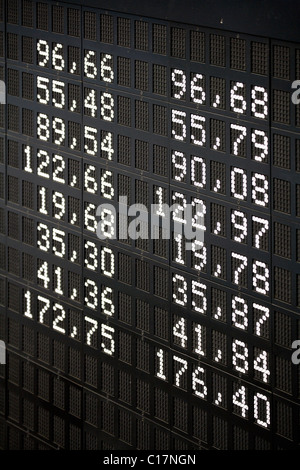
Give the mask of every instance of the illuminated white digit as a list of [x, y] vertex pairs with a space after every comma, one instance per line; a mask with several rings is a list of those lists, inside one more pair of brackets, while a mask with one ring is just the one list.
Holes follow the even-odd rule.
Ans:
[[50, 135], [50, 121], [47, 115], [42, 113], [38, 113], [37, 118], [37, 135], [39, 139], [45, 141], [49, 141]]
[[25, 301], [25, 307], [26, 307], [24, 312], [24, 316], [25, 316], [32, 319], [33, 317], [32, 312], [31, 314], [32, 305], [32, 301], [31, 292], [28, 290], [27, 290], [24, 295]]
[[23, 146], [23, 150], [25, 163], [24, 167], [24, 171], [31, 173], [33, 172], [32, 165], [32, 146], [31, 148], [28, 144], [27, 146]]
[[108, 170], [105, 170], [101, 176], [101, 182], [100, 186], [101, 190], [101, 196], [108, 199], [112, 199], [114, 196], [114, 190], [112, 182], [113, 180], [113, 172]]
[[206, 119], [204, 116], [200, 116], [193, 114], [191, 114], [191, 119], [190, 123], [191, 127], [191, 133], [190, 137], [191, 141], [194, 145], [203, 146], [205, 145], [206, 139], [206, 132], [205, 125]]
[[[192, 156], [191, 159], [191, 181], [193, 185], [198, 187], [201, 188], [205, 188], [206, 184], [206, 166], [205, 161], [202, 157]], [[199, 182], [196, 178], [199, 173], [200, 173], [200, 179]], [[198, 167], [202, 168], [199, 172]]]
[[50, 280], [48, 273], [48, 264], [45, 260], [38, 269], [37, 274], [38, 279], [42, 281], [43, 281], [43, 287], [48, 289], [49, 284]]
[[98, 305], [98, 287], [96, 284], [96, 282], [90, 279], [86, 279], [84, 284], [85, 288], [85, 305], [90, 308], [94, 310], [96, 310]]
[[113, 64], [113, 59], [112, 55], [108, 54], [104, 54], [101, 59], [100, 70], [100, 76], [101, 80], [106, 81], [104, 82], [112, 83], [114, 79], [114, 73], [112, 68]]
[[239, 146], [247, 135], [247, 131], [246, 127], [234, 124], [231, 124], [231, 129], [233, 129], [239, 131], [239, 133], [238, 137], [234, 140], [233, 145], [233, 154], [237, 156], [238, 156], [240, 155], [239, 150]]
[[[269, 199], [268, 192], [268, 188], [269, 188], [267, 176], [266, 176], [262, 174], [255, 173], [252, 177], [252, 199], [254, 203], [260, 206], [264, 207], [268, 206]], [[257, 183], [260, 182], [260, 185]]]
[[92, 340], [91, 339], [93, 334], [96, 333], [96, 332], [98, 328], [98, 321], [91, 318], [87, 316], [84, 317], [86, 318], [84, 318], [86, 322], [91, 324], [92, 325], [90, 329], [86, 331], [86, 343], [87, 345], [91, 345], [92, 344]]
[[84, 62], [84, 75], [89, 78], [94, 79], [97, 77], [96, 57], [96, 53], [97, 52], [89, 50], [91, 51], [85, 51]]
[[64, 240], [66, 235], [64, 231], [55, 228], [54, 227], [52, 236], [53, 240], [53, 251], [54, 255], [59, 257], [62, 258], [65, 256], [66, 252], [66, 245]]
[[158, 358], [158, 372], [156, 372], [156, 376], [161, 379], [164, 380], [166, 380], [166, 376], [164, 372], [164, 353], [163, 349], [159, 349], [156, 354], [156, 355]]
[[62, 71], [64, 70], [65, 65], [65, 61], [62, 54], [63, 52], [63, 45], [59, 43], [58, 43], [53, 47], [52, 52], [52, 66], [55, 70]]
[[94, 204], [90, 203], [89, 203], [85, 209], [84, 214], [84, 228], [89, 231], [96, 233], [97, 227], [97, 222], [96, 218], [94, 214], [96, 210], [96, 206]]
[[101, 246], [101, 273], [106, 276], [111, 277], [115, 274], [115, 257], [113, 251], [109, 248]]
[[65, 124], [63, 119], [56, 117], [55, 117], [52, 122], [53, 135], [54, 143], [58, 145], [62, 145], [64, 143], [65, 139], [66, 132], [65, 131]]
[[115, 350], [115, 346], [114, 335], [115, 329], [107, 325], [103, 324], [101, 326], [101, 337], [109, 340], [109, 349], [107, 346], [106, 342], [103, 341], [101, 344], [104, 354], [105, 353], [112, 356], [114, 354]]
[[53, 105], [57, 108], [62, 109], [65, 107], [65, 98], [64, 89], [65, 85], [64, 82], [59, 81], [57, 80], [53, 80], [52, 83], [52, 101]]
[[[266, 428], [270, 426], [271, 420], [271, 407], [270, 402], [266, 396], [260, 393], [256, 393], [254, 396], [254, 417], [257, 423], [258, 424]], [[260, 415], [260, 409], [262, 408], [261, 404], [259, 407], [259, 401], [260, 399], [260, 403], [264, 401], [265, 409], [265, 415], [263, 420], [261, 416]]]
[[43, 214], [48, 215], [48, 212], [46, 208], [47, 204], [47, 191], [45, 187], [40, 187], [39, 190], [39, 194], [40, 198], [39, 202], [38, 211]]
[[246, 109], [246, 102], [243, 96], [244, 95], [238, 94], [244, 89], [245, 85], [243, 83], [239, 82], [235, 82], [232, 89], [230, 91], [230, 106], [232, 111], [236, 113], [243, 114], [245, 113]]
[[247, 266], [247, 257], [237, 253], [232, 252], [231, 254], [232, 258], [237, 259], [241, 262], [240, 263], [237, 267], [234, 272], [234, 277], [233, 282], [238, 285], [239, 285], [239, 277], [243, 271], [244, 271]]
[[205, 356], [205, 353], [203, 343], [204, 332], [201, 324], [196, 324], [194, 330], [196, 334], [196, 342], [194, 350], [195, 353], [201, 355], [201, 356]]
[[193, 78], [190, 83], [191, 87], [191, 100], [195, 103], [202, 104], [200, 105], [205, 104], [206, 96], [204, 89], [204, 76], [201, 74], [197, 73]]
[[192, 243], [192, 248], [194, 265], [192, 267], [198, 271], [202, 271], [205, 267], [207, 263], [207, 250], [204, 244], [204, 242], [198, 240], [194, 240]]
[[242, 341], [235, 339], [233, 339], [232, 346], [232, 361], [234, 369], [241, 373], [246, 374], [249, 368], [248, 360], [248, 349], [245, 343]]
[[112, 210], [111, 210], [107, 208], [102, 208], [100, 214], [100, 232], [102, 236], [102, 237], [107, 238], [113, 239], [115, 236], [115, 222], [116, 224], [115, 216]]
[[249, 408], [246, 401], [246, 390], [245, 386], [242, 386], [234, 393], [232, 398], [233, 404], [240, 408], [241, 408], [241, 413], [242, 417], [246, 418], [248, 415], [248, 410]]
[[111, 298], [109, 298], [113, 296], [113, 290], [109, 287], [105, 287], [101, 294], [101, 305], [102, 313], [107, 314], [105, 315], [113, 316], [115, 312], [115, 307]]
[[50, 247], [50, 232], [47, 225], [43, 224], [44, 223], [39, 223], [37, 227], [37, 235], [38, 241], [37, 239], [37, 244], [40, 250], [47, 252], [49, 251]]
[[[252, 114], [256, 117], [261, 119], [265, 119], [268, 115], [268, 94], [264, 87], [258, 86], [254, 86], [251, 91], [251, 108]], [[259, 97], [256, 96], [258, 95]]]
[[39, 310], [39, 314], [38, 319], [39, 323], [44, 323], [44, 319], [45, 315], [50, 308], [50, 300], [39, 295], [37, 298], [38, 302], [40, 302], [45, 305], [43, 307], [43, 308]]
[[[37, 154], [37, 158], [40, 162], [37, 168], [37, 172], [38, 176], [41, 176], [48, 179], [50, 178], [49, 172], [50, 158], [50, 157], [46, 151], [42, 150], [38, 150]], [[48, 173], [47, 173], [42, 169], [47, 168]]]
[[63, 271], [61, 267], [57, 266], [56, 266], [54, 270], [54, 277], [53, 281], [54, 287], [54, 292], [60, 295], [63, 295]]
[[174, 139], [182, 141], [185, 141], [187, 133], [186, 132], [186, 112], [181, 111], [172, 109], [172, 135]]
[[253, 303], [253, 307], [261, 312], [261, 316], [255, 323], [255, 333], [257, 336], [261, 336], [261, 328], [264, 323], [269, 319], [269, 308], [266, 307], [259, 304]]
[[85, 126], [84, 129], [84, 133], [85, 143], [84, 147], [85, 153], [90, 154], [88, 155], [96, 156], [98, 148], [97, 139], [97, 132], [98, 132], [96, 128]]
[[252, 158], [257, 161], [261, 162], [265, 161], [268, 155], [268, 137], [264, 131], [255, 129], [252, 133], [251, 137], [253, 146], [254, 148], [254, 154], [252, 154]]
[[258, 223], [262, 224], [262, 226], [259, 230], [255, 235], [254, 240], [255, 238], [255, 247], [259, 249], [260, 247], [261, 249], [260, 243], [260, 239], [269, 229], [269, 224], [268, 220], [260, 218], [256, 216], [252, 216], [252, 221]]
[[179, 99], [184, 98], [186, 90], [186, 76], [183, 70], [179, 69], [173, 69], [171, 75], [171, 79], [173, 86], [173, 91], [174, 89], [172, 96], [177, 99]]
[[105, 92], [101, 92], [101, 115], [102, 119], [111, 122], [114, 120], [114, 100], [113, 96], [109, 93]]
[[[269, 270], [266, 264], [266, 263], [256, 260], [254, 260], [252, 268], [253, 274], [253, 286], [255, 291], [263, 294], [267, 294], [269, 291]], [[263, 287], [261, 287], [261, 284], [263, 284]], [[261, 273], [263, 270], [263, 274]]]
[[105, 152], [106, 158], [111, 161], [114, 153], [113, 144], [113, 134], [110, 132], [105, 132], [107, 131], [103, 132], [102, 131], [101, 146], [101, 151], [104, 152]]
[[85, 260], [84, 258], [85, 267], [93, 271], [96, 271], [98, 267], [98, 249], [95, 243], [90, 241], [86, 241], [85, 244]]
[[206, 231], [205, 221], [206, 209], [206, 204], [203, 200], [196, 198], [193, 197], [191, 201], [192, 208], [194, 213], [192, 219], [192, 227], [197, 230]]
[[188, 365], [187, 361], [177, 356], [173, 356], [173, 360], [178, 363], [183, 365], [181, 367], [175, 374], [175, 385], [179, 387], [180, 387], [180, 384], [181, 378], [186, 371], [188, 367]]
[[185, 196], [182, 193], [176, 192], [172, 194], [172, 199], [174, 202], [172, 207], [173, 209], [173, 220], [182, 224], [186, 224], [186, 221], [184, 216], [184, 212], [187, 205], [187, 201]]
[[55, 154], [53, 157], [53, 166], [55, 167], [53, 173], [53, 181], [55, 181], [59, 183], [65, 184], [64, 174], [65, 166], [66, 168], [65, 160], [61, 155]]
[[88, 94], [85, 96], [84, 103], [84, 108], [90, 110], [90, 114], [92, 117], [96, 117], [97, 113], [96, 94], [96, 90], [92, 89], [90, 89]]
[[48, 64], [50, 55], [49, 54], [49, 46], [46, 40], [39, 40], [37, 43], [38, 61], [38, 65], [42, 67], [46, 67]]
[[207, 395], [207, 387], [205, 384], [205, 371], [203, 367], [199, 366], [197, 366], [197, 367], [192, 373], [192, 389], [195, 395], [201, 397], [199, 398], [205, 399]]
[[37, 99], [39, 103], [47, 105], [49, 103], [50, 97], [49, 86], [48, 88], [49, 83], [49, 79], [45, 77], [39, 76], [37, 76]]
[[175, 302], [176, 303], [184, 307], [187, 303], [187, 284], [186, 280], [184, 276], [178, 274], [174, 274], [172, 279], [173, 283], [173, 298]]
[[185, 181], [184, 180], [186, 175], [187, 169], [185, 153], [177, 151], [173, 151], [172, 154], [172, 161], [173, 167], [174, 179], [179, 182]]
[[175, 324], [173, 327], [173, 336], [179, 338], [181, 347], [186, 348], [187, 346], [187, 342], [186, 325], [186, 321], [182, 316]]
[[[240, 168], [234, 167], [231, 171], [231, 192], [232, 196], [238, 199], [242, 200], [246, 200], [247, 196], [247, 176], [244, 170]], [[237, 183], [237, 177], [242, 178], [242, 193], [238, 193], [236, 189]]]
[[92, 194], [96, 194], [98, 190], [98, 184], [95, 178], [96, 171], [96, 167], [92, 165], [86, 165], [84, 173], [84, 190]]
[[268, 383], [269, 383], [270, 372], [269, 367], [269, 357], [267, 352], [263, 350], [258, 356], [254, 357], [254, 369], [262, 374], [262, 378], [263, 382]]
[[243, 330], [247, 330], [248, 328], [248, 306], [246, 300], [239, 296], [235, 295], [232, 299], [232, 324], [236, 327]]
[[183, 239], [182, 234], [176, 234], [175, 238], [174, 236], [175, 255], [175, 262], [181, 264], [185, 264], [183, 257], [182, 259], [183, 249]]
[[65, 198], [63, 194], [59, 192], [55, 191], [53, 194], [53, 207], [54, 217], [59, 220], [61, 220], [65, 214], [66, 210]]
[[234, 234], [233, 238], [235, 242], [243, 243], [247, 236], [247, 219], [244, 213], [240, 211], [236, 210], [234, 210], [231, 215], [231, 222], [233, 225], [234, 231], [240, 230], [239, 231], [241, 232], [238, 234]]
[[[207, 286], [204, 284], [194, 280], [192, 280], [192, 308], [196, 311], [202, 314], [206, 315], [207, 309], [207, 299], [206, 294], [207, 290]], [[196, 298], [198, 300], [193, 300]]]
[[66, 330], [62, 327], [57, 325], [60, 323], [64, 324], [64, 321], [66, 317], [66, 314], [64, 309], [60, 304], [56, 303], [55, 303], [53, 307], [53, 311], [54, 315], [58, 310], [60, 312], [53, 321], [53, 329], [63, 334], [66, 334]]

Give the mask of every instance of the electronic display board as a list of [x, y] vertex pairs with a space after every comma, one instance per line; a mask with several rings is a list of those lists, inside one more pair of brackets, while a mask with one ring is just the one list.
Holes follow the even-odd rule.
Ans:
[[0, 365], [0, 441], [3, 449], [33, 449], [102, 450], [293, 449], [299, 447], [300, 387], [299, 361], [300, 319], [300, 92], [300, 35], [287, 20], [284, 2], [273, 3], [274, 14], [262, 19], [262, 9], [249, 15], [249, 4], [258, 6], [258, 2], [156, 2], [139, 6], [126, 2], [8, 0], [0, 2], [0, 76], [5, 92], [0, 108], [0, 332], [6, 348], [6, 364]]

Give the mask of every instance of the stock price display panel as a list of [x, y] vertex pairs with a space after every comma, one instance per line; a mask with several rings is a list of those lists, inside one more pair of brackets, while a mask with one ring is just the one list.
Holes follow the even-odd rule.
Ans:
[[[6, 86], [5, 104], [0, 105], [0, 331], [6, 347], [6, 364], [1, 366], [0, 388], [1, 446], [6, 449], [293, 449], [299, 445], [299, 358], [292, 346], [300, 337], [300, 105], [292, 101], [292, 83], [300, 77], [300, 45], [292, 25], [284, 22], [286, 8], [279, 1], [281, 24], [248, 8], [250, 1], [239, 7], [233, 2], [196, 2], [143, 5], [114, 1], [109, 12], [105, 2], [0, 1], [0, 78]], [[189, 238], [189, 228], [202, 233], [202, 237]], [[156, 216], [156, 226], [151, 225], [146, 216]]]

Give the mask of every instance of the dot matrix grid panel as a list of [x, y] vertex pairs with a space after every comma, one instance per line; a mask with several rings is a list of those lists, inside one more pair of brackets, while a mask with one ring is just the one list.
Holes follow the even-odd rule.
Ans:
[[[182, 450], [205, 449], [293, 449], [299, 445], [299, 424], [300, 368], [291, 362], [292, 342], [300, 338], [300, 135], [300, 108], [291, 102], [291, 82], [300, 78], [300, 44], [193, 25], [183, 24], [57, 2], [0, 1], [0, 79], [6, 83], [6, 105], [0, 104], [0, 331], [7, 348], [6, 365], [0, 365], [0, 440], [2, 449], [133, 449]], [[182, 226], [186, 223], [183, 207], [200, 203], [203, 211], [193, 212], [192, 227], [204, 230], [204, 241], [194, 241], [188, 250], [185, 239], [172, 222], [170, 240], [164, 239], [162, 226], [157, 239], [97, 238], [97, 227], [102, 214], [96, 211], [100, 204], [111, 204], [105, 230], [112, 235], [114, 206], [119, 227], [126, 227], [134, 217], [118, 213], [118, 198], [126, 196], [128, 205], [143, 204], [150, 211], [151, 204], [177, 206], [173, 215]]]

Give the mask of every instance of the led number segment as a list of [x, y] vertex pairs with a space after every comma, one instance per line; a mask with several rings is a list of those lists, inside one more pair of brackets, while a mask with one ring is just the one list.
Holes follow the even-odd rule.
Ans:
[[257, 161], [259, 162], [263, 162], [267, 160], [269, 149], [268, 137], [265, 132], [261, 130], [255, 129], [252, 133], [251, 137], [252, 145], [252, 158]]
[[64, 309], [60, 304], [56, 303], [55, 303], [53, 307], [53, 314], [54, 318], [53, 323], [53, 329], [63, 334], [67, 334], [65, 328], [61, 325], [64, 325], [64, 322], [66, 318], [66, 313]]
[[251, 111], [253, 116], [257, 118], [264, 119], [266, 119], [268, 115], [268, 94], [263, 86], [254, 86], [251, 91]]
[[235, 295], [232, 299], [232, 323], [235, 327], [243, 330], [247, 330], [248, 328], [248, 306], [246, 300], [241, 297], [242, 296]]
[[103, 120], [111, 122], [114, 120], [114, 100], [113, 96], [109, 93], [105, 92], [101, 92], [101, 109], [100, 113]]
[[84, 126], [84, 149], [85, 153], [92, 156], [96, 156], [98, 151], [98, 141], [97, 143], [98, 136], [98, 132], [97, 128], [95, 128], [88, 126]]
[[180, 317], [176, 322], [175, 320], [175, 324], [173, 327], [173, 337], [174, 343], [184, 348], [188, 347], [187, 346], [187, 339], [188, 341], [186, 330], [186, 320], [182, 317]]
[[57, 43], [52, 45], [52, 68], [53, 68], [58, 71], [63, 71], [65, 67], [65, 61], [63, 57], [63, 45], [59, 43]]
[[172, 90], [172, 97], [173, 97], [179, 100], [181, 99], [185, 99], [186, 87], [186, 76], [184, 71], [179, 69], [173, 69], [171, 74]]
[[187, 161], [184, 153], [176, 150], [172, 152], [173, 175], [173, 177], [176, 181], [181, 182], [185, 181], [186, 174], [187, 170]]
[[92, 271], [97, 271], [98, 267], [98, 249], [95, 243], [90, 241], [85, 241], [84, 247], [85, 251], [84, 258], [84, 267]]
[[[195, 145], [200, 146], [205, 146], [206, 142], [206, 117], [194, 114], [191, 114], [190, 119], [190, 142]], [[184, 111], [172, 109], [172, 138], [181, 141], [186, 141], [187, 135], [187, 124], [186, 126], [187, 118], [187, 113]]]
[[253, 287], [256, 292], [266, 295], [269, 293], [269, 269], [266, 263], [261, 261], [255, 260], [254, 259], [252, 267], [253, 277]]
[[105, 131], [101, 131], [101, 157], [110, 160], [112, 160], [114, 152], [113, 139], [113, 135], [111, 132]]
[[[186, 100], [187, 84], [187, 77], [185, 71], [176, 68], [171, 70], [171, 96], [178, 100]], [[190, 101], [197, 104], [205, 104], [206, 97], [205, 88], [205, 78], [203, 74], [197, 73], [192, 73], [190, 83]]]
[[100, 79], [104, 81], [104, 82], [111, 83], [114, 81], [113, 62], [113, 56], [109, 54], [101, 54], [100, 73]]
[[186, 125], [186, 112], [172, 109], [172, 137], [177, 140], [181, 141], [185, 141], [186, 139], [187, 134]]
[[[56, 108], [63, 109], [65, 106], [66, 99], [65, 98], [65, 83], [61, 81], [56, 80], [52, 80], [52, 103]], [[50, 101], [50, 81], [48, 78], [41, 76], [37, 76], [37, 99], [40, 104], [48, 105]]]
[[47, 41], [43, 40], [38, 40], [37, 45], [37, 57], [38, 65], [42, 67], [48, 67], [50, 56], [50, 51], [49, 46]]
[[97, 92], [95, 89], [85, 88], [84, 93], [85, 93], [84, 104], [84, 111], [86, 115], [93, 117], [97, 117], [97, 108], [98, 110], [97, 103]]
[[191, 90], [191, 101], [198, 104], [205, 104], [206, 97], [205, 88], [205, 79], [204, 75], [198, 73], [196, 74], [191, 74], [191, 80], [190, 84]]
[[84, 73], [85, 77], [92, 79], [96, 79], [97, 77], [97, 71], [98, 73], [96, 62], [96, 52], [91, 50], [85, 50], [84, 61]]
[[84, 285], [85, 291], [85, 295], [84, 299], [85, 305], [93, 310], [97, 310], [98, 304], [98, 287], [95, 281], [90, 279], [86, 279]]
[[114, 276], [115, 272], [115, 256], [113, 252], [110, 248], [102, 246], [101, 249], [101, 273], [106, 276], [110, 278]]
[[245, 86], [243, 83], [239, 82], [232, 82], [231, 86], [230, 95], [230, 105], [231, 109], [234, 113], [243, 114], [246, 112], [247, 106], [245, 98]]

